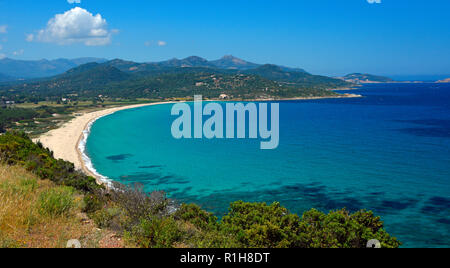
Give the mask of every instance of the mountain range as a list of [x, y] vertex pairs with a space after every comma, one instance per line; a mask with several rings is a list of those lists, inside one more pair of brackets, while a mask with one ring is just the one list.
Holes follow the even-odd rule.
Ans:
[[20, 60], [16, 60], [8, 58], [0, 59], [0, 74], [13, 80], [24, 79], [40, 78], [44, 77], [48, 77], [60, 74], [80, 65], [92, 62], [96, 62], [100, 63], [105, 62], [108, 60], [96, 58], [88, 58], [66, 59], [46, 60], [46, 59], [31, 61]]
[[[54, 60], [48, 60], [26, 61], [7, 58], [0, 60], [0, 74], [2, 74], [1, 82], [13, 80], [18, 80], [48, 77], [58, 75], [78, 66], [91, 62], [102, 63], [109, 62], [109, 65], [117, 68], [122, 71], [129, 72], [158, 71], [165, 70], [169, 68], [208, 68], [228, 70], [248, 70], [258, 68], [262, 65], [243, 60], [230, 55], [217, 60], [209, 61], [203, 58], [195, 56], [188, 57], [184, 59], [172, 59], [167, 61], [139, 63], [117, 59], [110, 61], [99, 58], [58, 59]], [[302, 69], [279, 66], [282, 70], [290, 72], [306, 72]]]
[[[238, 71], [243, 71], [255, 69], [264, 65], [250, 62], [240, 59], [230, 55], [228, 55], [217, 60], [209, 61], [203, 58], [197, 56], [193, 56], [182, 59], [176, 59], [176, 58], [166, 61], [156, 62], [138, 63], [130, 61], [125, 61], [120, 59], [116, 59], [108, 62], [109, 65], [117, 68], [122, 71], [135, 73], [142, 72], [151, 72], [164, 71], [175, 68], [207, 68], [219, 70]], [[286, 72], [299, 72], [306, 73], [303, 69], [297, 68], [292, 68], [281, 66], [277, 66]]]
[[208, 61], [199, 57], [190, 57], [180, 60], [176, 59], [155, 63], [139, 63], [117, 59], [100, 63], [94, 62], [83, 64], [52, 77], [21, 81], [0, 85], [0, 96], [18, 102], [44, 100], [57, 100], [71, 95], [72, 99], [87, 100], [96, 98], [100, 95], [115, 99], [136, 99], [140, 98], [155, 99], [181, 98], [190, 97], [196, 94], [201, 94], [208, 98], [217, 98], [224, 93], [235, 99], [259, 99], [309, 97], [336, 95], [330, 89], [348, 87], [352, 85], [342, 80], [309, 74], [303, 70], [268, 64], [260, 65], [244, 61], [231, 56], [227, 56], [218, 61]]

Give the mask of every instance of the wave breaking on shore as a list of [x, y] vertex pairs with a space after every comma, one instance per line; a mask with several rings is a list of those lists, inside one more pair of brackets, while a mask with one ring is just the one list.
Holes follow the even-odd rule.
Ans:
[[107, 187], [112, 187], [112, 180], [105, 176], [104, 176], [97, 171], [94, 166], [90, 157], [88, 156], [86, 148], [87, 142], [88, 139], [91, 131], [92, 126], [96, 121], [105, 116], [101, 116], [89, 122], [86, 127], [82, 132], [82, 136], [78, 144], [78, 148], [81, 158], [82, 163], [87, 170], [91, 173], [104, 185], [109, 186]]

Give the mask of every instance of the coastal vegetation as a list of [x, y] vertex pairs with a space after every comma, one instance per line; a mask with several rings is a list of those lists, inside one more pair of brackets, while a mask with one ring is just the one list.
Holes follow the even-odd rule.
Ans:
[[370, 239], [378, 239], [384, 247], [399, 248], [400, 242], [385, 231], [382, 220], [368, 211], [359, 211], [352, 214], [344, 209], [326, 214], [316, 210], [307, 211], [302, 217], [291, 213], [279, 203], [249, 203], [238, 201], [231, 204], [228, 213], [219, 218], [194, 204], [179, 204], [174, 200], [169, 199], [164, 192], [145, 193], [140, 186], [128, 186], [117, 183], [110, 189], [97, 185], [95, 179], [77, 171], [72, 163], [55, 159], [51, 151], [39, 144], [33, 143], [26, 134], [17, 132], [8, 132], [0, 136], [0, 247], [64, 247], [68, 239], [79, 239], [85, 247], [98, 247], [114, 245], [122, 247], [207, 248], [309, 248], [329, 247], [363, 248]]
[[11, 107], [4, 106], [0, 108], [0, 133], [2, 133], [9, 129], [22, 130], [30, 130], [35, 135], [45, 132], [54, 127], [58, 122], [72, 118], [71, 113], [75, 110], [68, 107], [59, 106], [61, 107], [49, 106], [44, 105], [34, 108], [22, 108], [13, 106]]
[[75, 238], [79, 239], [85, 247], [99, 247], [99, 241], [108, 235], [105, 230], [97, 230], [95, 224], [86, 217], [81, 211], [83, 204], [82, 196], [71, 188], [57, 185], [49, 180], [43, 180], [20, 165], [10, 165], [0, 164], [0, 248], [58, 248], [65, 247], [68, 240]]
[[77, 114], [96, 111], [107, 108], [114, 107], [146, 103], [154, 101], [149, 99], [139, 99], [131, 101], [124, 100], [106, 101], [96, 101], [98, 100], [85, 101], [61, 102], [60, 100], [52, 101], [39, 101], [23, 103], [6, 104], [0, 105], [0, 134], [10, 130], [22, 131], [34, 138], [53, 129], [57, 128], [62, 124], [74, 118]]

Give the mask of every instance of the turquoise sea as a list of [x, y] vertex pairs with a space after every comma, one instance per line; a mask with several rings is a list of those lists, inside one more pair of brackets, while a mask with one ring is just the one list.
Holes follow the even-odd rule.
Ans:
[[353, 211], [364, 208], [372, 210], [385, 221], [387, 231], [400, 239], [406, 247], [450, 247], [450, 84], [379, 84], [365, 86], [352, 92], [366, 97], [355, 99], [332, 99], [280, 102], [280, 145], [278, 149], [269, 151], [260, 150], [259, 140], [175, 140], [171, 134], [171, 124], [176, 117], [169, 115], [172, 105], [168, 104], [121, 111], [100, 119], [93, 124], [86, 146], [86, 152], [98, 173], [124, 183], [142, 183], [147, 191], [164, 190], [172, 197], [183, 202], [194, 202], [219, 216], [226, 213], [229, 203], [236, 200], [278, 202], [298, 214], [311, 208], [327, 211], [345, 207]]

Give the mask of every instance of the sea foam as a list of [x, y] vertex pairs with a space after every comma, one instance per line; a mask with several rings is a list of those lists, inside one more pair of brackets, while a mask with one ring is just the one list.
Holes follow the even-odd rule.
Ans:
[[91, 159], [88, 155], [86, 149], [87, 140], [88, 140], [91, 130], [93, 124], [99, 119], [108, 115], [104, 115], [104, 116], [99, 117], [89, 122], [85, 129], [83, 130], [82, 137], [78, 145], [78, 149], [81, 154], [81, 156], [84, 166], [97, 178], [106, 186], [110, 188], [112, 187], [112, 180], [111, 180], [107, 177], [101, 174], [95, 169]]

